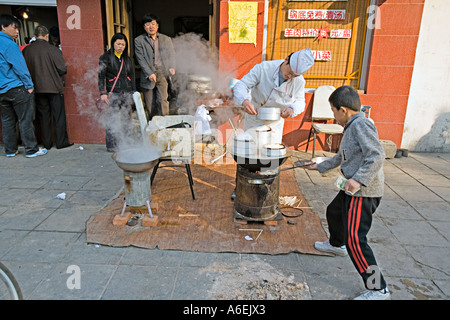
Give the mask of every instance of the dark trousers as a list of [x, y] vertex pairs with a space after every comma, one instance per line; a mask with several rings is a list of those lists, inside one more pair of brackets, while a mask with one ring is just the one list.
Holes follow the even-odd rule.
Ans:
[[128, 92], [122, 93], [113, 93], [109, 95], [110, 105], [106, 115], [106, 126], [105, 124], [106, 144], [106, 148], [118, 148], [121, 144], [123, 145], [130, 142], [129, 139], [129, 135], [132, 129], [131, 116], [130, 116], [133, 103], [132, 93]]
[[[155, 74], [157, 79], [154, 89], [144, 90], [144, 98], [147, 110], [148, 110], [150, 120], [154, 115], [163, 116], [169, 115], [168, 87], [168, 82], [164, 73], [162, 70], [157, 70]], [[156, 93], [156, 101], [154, 101], [154, 93]]]
[[369, 232], [372, 222], [372, 217], [382, 198], [355, 197], [348, 195], [341, 190], [328, 206], [326, 211], [326, 215], [330, 236], [329, 240], [331, 245], [339, 247], [345, 244], [349, 255], [355, 267], [362, 278], [367, 289], [375, 289], [377, 290], [386, 288], [386, 283], [383, 276], [378, 268], [373, 252], [367, 242], [367, 233]]
[[6, 154], [12, 154], [16, 152], [18, 148], [18, 138], [16, 130], [16, 123], [18, 120], [20, 134], [22, 142], [24, 145], [26, 154], [33, 154], [39, 150], [37, 144], [33, 122], [34, 114], [34, 94], [28, 92], [23, 86], [11, 89], [5, 93], [0, 94], [0, 101], [2, 128], [2, 137], [4, 144]]
[[36, 105], [36, 115], [40, 125], [42, 141], [45, 148], [49, 149], [53, 146], [52, 137], [52, 117], [55, 130], [55, 140], [56, 148], [63, 148], [68, 146], [69, 142], [66, 125], [66, 117], [64, 99], [63, 94], [45, 93], [35, 93]]

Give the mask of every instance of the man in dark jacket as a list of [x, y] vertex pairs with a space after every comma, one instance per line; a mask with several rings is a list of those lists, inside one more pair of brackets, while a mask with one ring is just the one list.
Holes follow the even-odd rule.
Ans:
[[48, 42], [49, 32], [45, 26], [38, 26], [35, 30], [36, 41], [24, 48], [23, 53], [35, 87], [37, 117], [40, 124], [43, 143], [45, 148], [49, 149], [53, 146], [52, 137], [52, 114], [54, 123], [55, 131], [56, 148], [59, 149], [74, 145], [69, 142], [66, 126], [66, 119], [63, 90], [64, 90], [63, 77], [67, 72], [67, 65], [60, 50]]
[[[168, 86], [167, 76], [175, 74], [175, 53], [171, 38], [158, 32], [159, 24], [159, 18], [150, 14], [146, 14], [143, 18], [143, 25], [146, 32], [135, 39], [135, 54], [138, 62], [141, 67], [141, 80], [140, 84], [144, 91], [144, 98], [146, 106], [151, 118], [155, 115], [169, 115]], [[156, 88], [161, 100], [161, 106], [152, 107], [153, 99], [153, 89]]]

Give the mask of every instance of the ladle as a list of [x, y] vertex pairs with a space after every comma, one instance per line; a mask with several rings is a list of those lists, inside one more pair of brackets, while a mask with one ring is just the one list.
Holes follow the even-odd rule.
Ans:
[[295, 162], [293, 167], [285, 168], [279, 170], [281, 173], [281, 171], [285, 171], [293, 169], [300, 168], [315, 164], [315, 162], [305, 162], [299, 165], [295, 165]]
[[133, 99], [135, 104], [138, 117], [140, 125], [140, 128], [143, 140], [144, 145], [149, 145], [149, 142], [147, 138], [146, 132], [147, 122], [147, 118], [144, 109], [142, 100], [141, 95], [138, 91], [133, 94]]
[[[237, 132], [236, 127], [238, 128], [239, 128], [242, 120], [244, 117], [242, 113], [239, 117], [238, 122], [235, 128], [231, 120], [232, 119], [228, 119], [233, 130], [234, 131], [234, 135], [237, 135]], [[222, 154], [210, 160], [210, 164], [213, 164], [227, 154], [229, 151], [227, 150]], [[225, 145], [227, 146], [230, 139], [233, 135], [230, 135], [227, 140]]]

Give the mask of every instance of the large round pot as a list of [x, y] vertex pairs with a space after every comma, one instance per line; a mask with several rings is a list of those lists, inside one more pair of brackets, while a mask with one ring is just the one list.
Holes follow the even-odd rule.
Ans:
[[281, 115], [281, 109], [276, 107], [260, 107], [258, 110], [257, 119], [260, 120], [266, 120], [275, 121], [280, 119]]

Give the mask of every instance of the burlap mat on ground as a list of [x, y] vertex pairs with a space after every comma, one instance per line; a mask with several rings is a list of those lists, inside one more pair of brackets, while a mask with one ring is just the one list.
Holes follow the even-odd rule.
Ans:
[[[138, 247], [208, 252], [224, 252], [282, 254], [293, 252], [312, 254], [322, 254], [313, 248], [314, 241], [323, 241], [328, 238], [321, 225], [318, 215], [307, 208], [303, 208], [303, 213], [297, 217], [283, 216], [276, 226], [270, 226], [260, 222], [242, 224], [235, 221], [233, 211], [233, 201], [229, 200], [235, 184], [236, 164], [190, 165], [194, 181], [194, 189], [196, 200], [192, 199], [185, 167], [165, 167], [165, 161], [159, 168], [152, 186], [152, 208], [157, 207], [153, 214], [158, 216], [159, 221], [157, 227], [141, 227], [140, 222], [134, 226], [114, 226], [112, 222], [115, 215], [121, 212], [124, 202], [124, 193], [121, 194], [100, 211], [92, 215], [87, 224], [87, 242], [120, 247], [133, 245]], [[301, 199], [300, 207], [309, 207], [294, 178], [294, 170], [281, 171], [280, 184], [280, 197], [297, 197], [297, 204]], [[300, 211], [291, 208], [285, 210], [286, 215], [295, 215]], [[283, 167], [293, 166], [289, 159]]]

